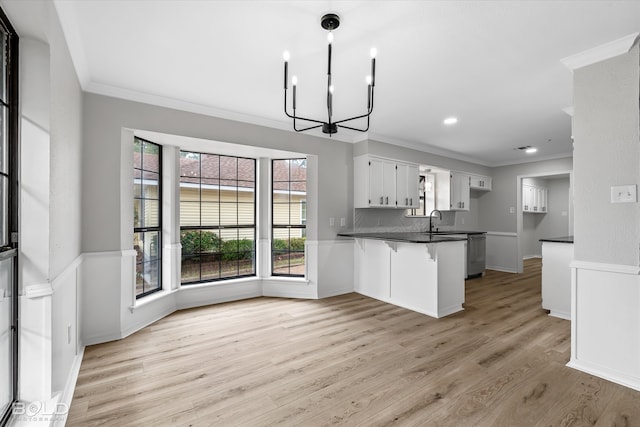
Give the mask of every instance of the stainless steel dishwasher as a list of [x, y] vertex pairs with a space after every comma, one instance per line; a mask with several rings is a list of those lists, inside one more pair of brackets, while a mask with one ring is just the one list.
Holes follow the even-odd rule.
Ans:
[[467, 277], [469, 278], [481, 276], [485, 270], [486, 262], [485, 256], [486, 252], [486, 234], [467, 234]]

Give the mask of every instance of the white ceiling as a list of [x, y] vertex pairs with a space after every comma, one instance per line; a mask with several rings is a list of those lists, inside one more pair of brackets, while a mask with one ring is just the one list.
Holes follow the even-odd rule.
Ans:
[[[56, 0], [55, 4], [84, 90], [165, 105], [291, 130], [291, 123], [283, 114], [283, 50], [291, 51], [290, 74], [298, 75], [298, 114], [325, 119], [326, 31], [319, 26], [320, 16], [329, 11], [341, 15], [341, 26], [336, 31], [333, 46], [334, 120], [363, 113], [366, 106], [365, 75], [369, 73], [369, 48], [377, 47], [375, 108], [368, 137], [407, 146], [414, 146], [491, 166], [571, 155], [570, 116], [561, 110], [572, 105], [572, 72], [559, 61], [564, 58], [640, 31], [640, 1], [286, 1]], [[340, 130], [339, 139], [357, 142], [367, 136], [356, 132]], [[536, 155], [528, 155], [513, 148], [526, 145], [538, 147]], [[448, 116], [458, 116], [459, 124], [447, 128], [441, 121]]]

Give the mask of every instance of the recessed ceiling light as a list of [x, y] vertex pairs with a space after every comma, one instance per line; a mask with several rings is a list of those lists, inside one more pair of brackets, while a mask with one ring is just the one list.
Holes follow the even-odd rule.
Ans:
[[455, 117], [449, 117], [445, 119], [444, 119], [443, 123], [446, 125], [452, 125], [458, 122], [458, 119]]
[[530, 147], [525, 150], [525, 152], [528, 154], [532, 154], [537, 152], [537, 148], [533, 147]]

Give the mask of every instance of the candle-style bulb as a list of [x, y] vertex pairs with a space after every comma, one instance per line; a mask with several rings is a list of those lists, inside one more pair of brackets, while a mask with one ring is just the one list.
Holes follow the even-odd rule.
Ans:
[[375, 58], [377, 54], [377, 50], [374, 46], [372, 49], [371, 47], [370, 54], [371, 58]]
[[298, 81], [298, 80], [297, 76], [293, 76], [292, 79], [292, 85], [295, 86], [297, 85]]
[[288, 51], [284, 51], [283, 53], [283, 57], [284, 61], [289, 61], [290, 57], [290, 53]]
[[371, 75], [367, 75], [366, 78], [366, 83], [367, 85], [371, 85], [372, 81], [372, 79]]
[[334, 38], [333, 33], [330, 31], [327, 36], [327, 39], [329, 43], [332, 43]]

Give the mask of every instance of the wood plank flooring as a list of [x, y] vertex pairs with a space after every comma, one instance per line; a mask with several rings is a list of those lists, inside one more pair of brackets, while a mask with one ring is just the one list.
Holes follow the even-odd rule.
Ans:
[[67, 426], [266, 426], [283, 425], [320, 426], [333, 424], [372, 426], [400, 425], [405, 426], [640, 426], [640, 393], [566, 367], [570, 354], [570, 322], [548, 316], [540, 307], [540, 259], [525, 262], [525, 272], [521, 275], [488, 271], [485, 277], [467, 281], [465, 311], [442, 319], [435, 319], [356, 294], [350, 294], [322, 300], [300, 300], [261, 298], [179, 311], [122, 340], [88, 347], [82, 364]]

